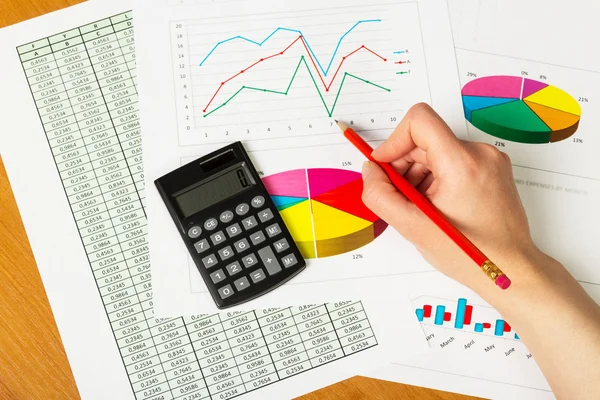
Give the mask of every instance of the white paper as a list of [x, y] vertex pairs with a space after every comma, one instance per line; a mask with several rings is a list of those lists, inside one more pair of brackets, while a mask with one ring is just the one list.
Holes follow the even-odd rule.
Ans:
[[[315, 1], [297, 3], [264, 1], [236, 3], [232, 2], [199, 3], [194, 1], [170, 2], [156, 0], [136, 2], [139, 44], [154, 51], [141, 53], [140, 82], [147, 184], [183, 164], [231, 141], [242, 140], [254, 161], [266, 176], [295, 169], [326, 168], [359, 171], [364, 157], [346, 142], [332, 118], [344, 119], [372, 141], [386, 138], [409, 107], [420, 100], [433, 104], [452, 126], [464, 129], [446, 1], [357, 2], [328, 2], [326, 6]], [[292, 304], [302, 301], [322, 301], [352, 292], [347, 279], [371, 276], [383, 276], [431, 270], [409, 243], [403, 241], [397, 233], [388, 229], [373, 242], [344, 253], [326, 258], [308, 258], [307, 269], [287, 284], [285, 290], [277, 290], [240, 307], [250, 307]], [[152, 242], [151, 257], [155, 277], [155, 313], [166, 316], [215, 308], [173, 222], [157, 192], [148, 190], [149, 232]], [[312, 282], [330, 282], [328, 290], [321, 292], [312, 289]], [[313, 218], [309, 213], [303, 222], [317, 224], [316, 210]], [[319, 97], [308, 70], [323, 94], [323, 101]], [[327, 86], [332, 82], [329, 92], [322, 89], [321, 77]], [[288, 227], [293, 231], [300, 229], [294, 220]], [[360, 193], [354, 193], [355, 202], [360, 203]], [[315, 233], [318, 254], [319, 229]], [[328, 225], [337, 224], [330, 217]]]
[[600, 285], [600, 269], [596, 268], [596, 261], [600, 255], [596, 238], [600, 237], [600, 163], [597, 152], [600, 147], [600, 138], [597, 132], [600, 125], [600, 116], [597, 112], [600, 96], [600, 58], [597, 52], [589, 51], [587, 42], [581, 37], [598, 37], [597, 18], [600, 14], [600, 4], [589, 1], [576, 1], [568, 7], [550, 7], [543, 1], [452, 1], [450, 3], [460, 76], [462, 86], [474, 78], [470, 74], [476, 74], [478, 78], [490, 75], [503, 75], [520, 76], [553, 85], [565, 91], [578, 101], [581, 108], [581, 119], [575, 135], [561, 141], [547, 144], [525, 144], [499, 139], [485, 133], [469, 124], [467, 135], [469, 139], [497, 145], [511, 157], [517, 186], [529, 218], [532, 234], [537, 245], [544, 251], [561, 261], [579, 281]]
[[[152, 283], [148, 258], [140, 134], [137, 118], [136, 66], [130, 4], [119, 0], [87, 3], [1, 31], [2, 87], [10, 96], [0, 97], [3, 158], [81, 397], [85, 399], [212, 399], [236, 398], [290, 398], [380, 365], [393, 354], [417, 352], [428, 348], [412, 316], [407, 299], [400, 296], [399, 282], [389, 279], [362, 281], [351, 298], [359, 299], [363, 293], [380, 293], [363, 300], [320, 305], [160, 319], [153, 318]], [[321, 283], [316, 290], [327, 290]]]
[[[526, 210], [535, 242], [542, 249], [562, 262], [596, 301], [600, 303], [600, 275], [595, 261], [600, 255], [596, 241], [599, 236], [600, 166], [596, 152], [599, 147], [597, 102], [600, 94], [600, 74], [598, 53], [589, 50], [585, 37], [598, 37], [599, 3], [590, 1], [573, 1], [566, 7], [553, 7], [542, 1], [476, 1], [450, 0], [450, 9], [462, 85], [473, 79], [473, 73], [480, 77], [491, 75], [526, 76], [531, 79], [544, 80], [566, 91], [576, 98], [587, 98], [589, 102], [581, 102], [582, 116], [580, 126], [572, 139], [545, 145], [527, 145], [496, 139], [469, 125], [467, 138], [492, 144], [503, 143], [502, 150], [511, 155], [516, 182]], [[523, 344], [513, 338], [497, 337], [489, 330], [485, 335], [473, 333], [473, 324], [462, 329], [454, 329], [451, 321], [440, 327], [429, 321], [422, 324], [434, 352], [426, 355], [396, 361], [392, 365], [368, 375], [372, 377], [489, 398], [522, 399], [544, 399], [555, 398], [547, 383]], [[473, 318], [480, 318], [492, 324], [500, 317], [472, 292], [441, 276], [435, 279], [432, 275], [409, 284], [413, 289], [413, 306], [418, 309], [426, 302], [456, 307], [458, 298], [464, 298], [474, 306]], [[453, 336], [453, 341], [441, 347]], [[471, 340], [476, 341], [466, 349]]]

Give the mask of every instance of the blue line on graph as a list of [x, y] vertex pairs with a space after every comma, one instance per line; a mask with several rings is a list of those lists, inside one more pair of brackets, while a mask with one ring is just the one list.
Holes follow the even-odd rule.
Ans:
[[[297, 33], [304, 37], [304, 35], [300, 30], [278, 27], [264, 39], [260, 42], [255, 41], [239, 35], [218, 42], [210, 51], [199, 64], [201, 67], [206, 61], [219, 46], [230, 41], [238, 39], [243, 40], [256, 45], [261, 46], [274, 35], [279, 31], [285, 31]], [[342, 41], [347, 35], [359, 25], [363, 23], [379, 22], [383, 21], [380, 19], [372, 19], [368, 20], [360, 20], [357, 22], [341, 36], [338, 42], [326, 69], [324, 69], [314, 53], [305, 37], [304, 41], [319, 68], [325, 76], [327, 76]]]
[[404, 51], [397, 51], [393, 52], [393, 54], [402, 54], [406, 52]]

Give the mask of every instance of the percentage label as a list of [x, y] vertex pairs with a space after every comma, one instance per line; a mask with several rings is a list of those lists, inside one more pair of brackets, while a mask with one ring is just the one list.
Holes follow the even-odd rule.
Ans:
[[580, 102], [586, 103], [590, 101], [589, 100], [587, 97], [579, 97], [578, 100]]
[[477, 77], [477, 74], [473, 72], [467, 72], [467, 77]]
[[506, 144], [503, 142], [499, 141], [495, 141], [495, 145], [496, 147], [500, 147], [502, 148], [506, 147]]
[[521, 75], [523, 76], [527, 76], [530, 74], [526, 71], [521, 71]]
[[342, 167], [352, 166], [352, 162], [350, 161], [342, 161]]
[[353, 254], [352, 258], [355, 260], [357, 259], [361, 259], [365, 258], [363, 256], [363, 254]]
[[581, 138], [579, 138], [575, 137], [577, 138], [573, 138], [573, 142], [575, 143], [579, 143], [581, 144], [583, 143], [583, 139]]
[[258, 171], [257, 172], [260, 177], [262, 177], [266, 174], [263, 173], [265, 172], [260, 170]]
[[540, 74], [539, 79], [544, 80], [548, 79], [547, 78], [547, 76], [545, 75], [541, 75]]

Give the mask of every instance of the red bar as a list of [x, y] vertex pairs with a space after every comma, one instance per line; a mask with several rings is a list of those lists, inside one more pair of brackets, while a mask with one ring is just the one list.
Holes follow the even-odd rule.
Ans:
[[469, 305], [466, 306], [466, 307], [464, 319], [464, 325], [470, 325], [472, 316], [473, 306]]
[[511, 332], [511, 327], [505, 320], [504, 325], [504, 332]]
[[483, 323], [483, 325], [484, 329], [488, 329], [491, 328], [491, 324], [486, 322], [487, 323]]
[[444, 321], [450, 321], [451, 319], [451, 313], [449, 312], [445, 312], [444, 315]]
[[431, 305], [425, 305], [423, 306], [424, 314], [424, 318], [429, 318], [431, 317], [432, 307]]

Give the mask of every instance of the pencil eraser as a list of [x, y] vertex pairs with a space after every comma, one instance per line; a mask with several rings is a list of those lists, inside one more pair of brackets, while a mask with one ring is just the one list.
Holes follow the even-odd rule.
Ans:
[[511, 283], [511, 281], [505, 274], [498, 276], [495, 281], [495, 284], [504, 290], [510, 287]]

